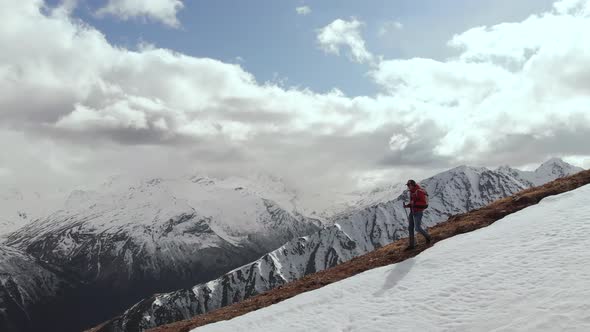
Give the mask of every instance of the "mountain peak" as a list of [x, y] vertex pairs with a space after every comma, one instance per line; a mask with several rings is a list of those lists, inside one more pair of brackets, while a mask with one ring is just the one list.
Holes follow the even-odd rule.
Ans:
[[540, 168], [544, 166], [557, 165], [566, 165], [571, 166], [571, 165], [567, 163], [562, 159], [558, 157], [553, 157], [544, 162], [538, 167]]
[[572, 165], [564, 161], [560, 158], [555, 158], [555, 157], [548, 160], [539, 166], [535, 171], [535, 173], [540, 174], [553, 174], [561, 176], [568, 174], [576, 173], [583, 170], [583, 169]]
[[[488, 170], [488, 169], [484, 167], [480, 167], [465, 165], [460, 165], [448, 171], [451, 172], [461, 172], [465, 173], [480, 172]], [[445, 173], [447, 172], [443, 172], [441, 174]]]

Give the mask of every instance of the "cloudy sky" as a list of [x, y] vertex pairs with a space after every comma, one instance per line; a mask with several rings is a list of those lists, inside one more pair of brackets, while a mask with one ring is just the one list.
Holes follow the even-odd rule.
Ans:
[[110, 175], [174, 176], [183, 174], [240, 175], [256, 172], [271, 173], [309, 191], [350, 189], [379, 183], [403, 181], [408, 177], [421, 178], [460, 164], [493, 167], [506, 164], [517, 166], [537, 164], [550, 157], [561, 157], [582, 167], [590, 166], [590, 33], [590, 0], [457, 0], [341, 1], [267, 0], [254, 1], [106, 0], [0, 0], [0, 143], [0, 183], [4, 186], [39, 188], [100, 182]]

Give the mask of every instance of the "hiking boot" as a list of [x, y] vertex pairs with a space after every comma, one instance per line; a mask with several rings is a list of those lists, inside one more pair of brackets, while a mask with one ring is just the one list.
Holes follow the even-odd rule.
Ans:
[[409, 246], [405, 248], [404, 251], [409, 251], [415, 249], [415, 246]]

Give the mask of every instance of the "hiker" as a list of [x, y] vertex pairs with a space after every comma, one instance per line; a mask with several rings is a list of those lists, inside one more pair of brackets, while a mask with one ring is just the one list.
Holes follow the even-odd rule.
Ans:
[[425, 237], [427, 243], [431, 243], [431, 238], [426, 231], [422, 228], [421, 223], [423, 215], [423, 211], [428, 207], [426, 191], [413, 180], [408, 180], [406, 184], [410, 194], [410, 200], [409, 204], [403, 204], [404, 208], [410, 208], [410, 213], [408, 217], [409, 225], [409, 245], [406, 250], [414, 249], [415, 245], [414, 229]]

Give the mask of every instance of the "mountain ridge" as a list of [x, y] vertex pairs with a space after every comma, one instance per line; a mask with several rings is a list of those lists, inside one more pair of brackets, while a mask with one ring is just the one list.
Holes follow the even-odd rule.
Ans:
[[[590, 273], [587, 233], [590, 229], [590, 207], [586, 204], [590, 195], [590, 185], [583, 185], [563, 193], [556, 192], [550, 197], [521, 194], [496, 207], [514, 212], [514, 205], [526, 200], [539, 203], [502, 217], [486, 227], [426, 246], [421, 253], [398, 263], [378, 268], [374, 265], [367, 271], [340, 280], [328, 286], [310, 291], [243, 316], [200, 327], [194, 331], [318, 331], [331, 330], [362, 331], [417, 330], [426, 331], [451, 330], [455, 331], [532, 330], [538, 331], [573, 330], [585, 331], [590, 329], [590, 318], [585, 308], [590, 292], [586, 284]], [[568, 227], [556, 227], [554, 218], [557, 214], [568, 221]], [[328, 282], [333, 275], [326, 273], [318, 281]], [[469, 221], [477, 224], [483, 222], [472, 215]], [[431, 231], [438, 237], [441, 230], [435, 226]], [[396, 248], [388, 253], [395, 256], [401, 252]], [[483, 211], [478, 211], [478, 217], [484, 217]], [[467, 226], [465, 216], [461, 226]]]
[[[187, 320], [149, 329], [148, 332], [187, 332], [197, 327], [223, 320], [228, 320], [282, 301], [302, 293], [319, 288], [374, 268], [401, 262], [417, 255], [430, 246], [420, 242], [416, 249], [409, 251], [403, 250], [407, 243], [405, 238], [327, 270], [308, 275], [298, 280], [230, 306], [224, 307], [203, 315], [199, 315]], [[504, 217], [532, 205], [536, 204], [544, 198], [573, 190], [581, 187], [590, 184], [590, 170], [586, 170], [576, 174], [550, 182], [541, 186], [530, 188], [511, 196], [500, 199], [485, 207], [463, 214], [453, 216], [446, 221], [434, 226], [429, 230], [436, 242], [460, 234], [466, 233], [487, 226]], [[102, 330], [100, 326], [88, 331], [93, 332]]]
[[[200, 314], [237, 302], [313, 273], [327, 269], [388, 244], [407, 234], [405, 215], [401, 203], [408, 198], [405, 193], [388, 202], [379, 202], [350, 213], [340, 214], [332, 226], [328, 226], [314, 234], [293, 240], [272, 252], [251, 263], [229, 272], [220, 278], [186, 289], [150, 297], [140, 302], [104, 326], [100, 331], [121, 331], [140, 330], [166, 323], [173, 319], [184, 318]], [[425, 212], [424, 225], [431, 226], [451, 216], [484, 206], [499, 198], [505, 197], [534, 185], [530, 179], [545, 182], [580, 170], [574, 167], [566, 167], [554, 160], [537, 169], [552, 168], [556, 171], [541, 173], [547, 177], [543, 180], [537, 171], [530, 172], [511, 169], [496, 171], [480, 167], [460, 166], [422, 181], [423, 186], [430, 194], [430, 208]]]
[[[155, 178], [130, 186], [123, 184], [110, 184], [101, 192], [79, 191], [72, 192], [62, 209], [33, 221], [5, 236], [4, 244], [60, 271], [74, 277], [73, 287], [80, 294], [94, 297], [95, 301], [75, 300], [61, 305], [86, 308], [88, 313], [95, 312], [95, 321], [103, 320], [153, 292], [175, 289], [180, 285], [190, 286], [196, 280], [207, 281], [275, 249], [292, 238], [319, 230], [320, 221], [306, 217], [284, 208], [272, 200], [260, 196], [257, 191], [231, 184], [220, 185], [212, 181], [194, 178], [167, 180]], [[72, 327], [60, 330], [78, 330], [85, 327], [74, 321]], [[119, 307], [113, 307], [108, 303], [119, 303]], [[76, 292], [69, 292], [70, 296], [77, 297]], [[91, 314], [84, 319], [92, 319]]]

